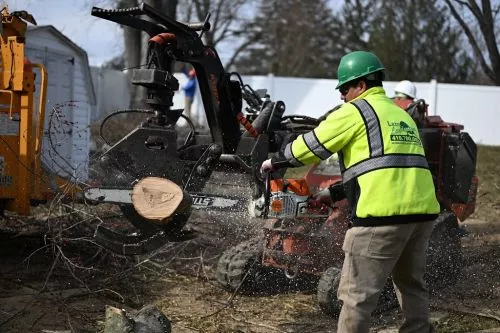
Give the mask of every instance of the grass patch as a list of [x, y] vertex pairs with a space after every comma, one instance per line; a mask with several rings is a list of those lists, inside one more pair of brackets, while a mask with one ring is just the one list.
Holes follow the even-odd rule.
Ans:
[[494, 146], [478, 145], [477, 167], [476, 172], [479, 179], [479, 183], [476, 204], [476, 209], [473, 218], [477, 218], [489, 221], [497, 220], [500, 213], [500, 146]]

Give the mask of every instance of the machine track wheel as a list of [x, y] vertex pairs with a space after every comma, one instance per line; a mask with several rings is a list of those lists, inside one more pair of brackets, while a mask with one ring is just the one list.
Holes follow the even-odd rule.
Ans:
[[429, 245], [427, 255], [427, 263], [426, 278], [431, 294], [435, 294], [438, 291], [457, 282], [460, 271], [464, 264], [464, 260], [461, 245], [459, 228], [457, 218], [452, 212], [446, 211], [442, 211], [434, 223], [434, 228], [429, 241]]
[[[322, 275], [318, 283], [317, 292], [317, 300], [320, 307], [324, 313], [335, 318], [338, 318], [342, 307], [342, 301], [337, 298], [337, 294], [339, 286], [341, 273], [341, 269], [337, 267], [329, 267]], [[396, 307], [398, 303], [395, 291], [391, 279], [389, 279], [381, 293], [374, 313], [380, 313]]]
[[320, 307], [324, 313], [330, 316], [334, 317], [338, 317], [342, 306], [342, 302], [337, 297], [337, 291], [338, 291], [341, 273], [341, 269], [336, 267], [330, 267], [324, 272], [319, 280], [317, 288], [317, 300]]
[[244, 294], [254, 294], [268, 292], [274, 289], [273, 286], [280, 286], [280, 281], [285, 277], [278, 270], [268, 267], [262, 265], [261, 260], [264, 243], [264, 238], [258, 237], [253, 239], [246, 241], [226, 250], [219, 259], [216, 271], [216, 278], [219, 284], [227, 290], [232, 291], [238, 291]]

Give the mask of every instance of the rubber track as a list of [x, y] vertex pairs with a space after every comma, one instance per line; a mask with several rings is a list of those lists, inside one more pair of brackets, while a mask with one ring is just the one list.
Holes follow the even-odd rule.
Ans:
[[225, 251], [221, 256], [217, 264], [216, 277], [217, 280], [221, 286], [228, 290], [233, 291], [237, 289], [243, 293], [252, 291], [255, 289], [253, 272], [254, 273], [261, 268], [260, 256], [264, 242], [262, 238], [256, 238], [243, 242]]
[[337, 298], [337, 292], [339, 285], [341, 271], [340, 268], [334, 267], [330, 267], [323, 273], [318, 283], [317, 290], [317, 301], [320, 307], [324, 313], [337, 318], [340, 313], [341, 307], [341, 302]]

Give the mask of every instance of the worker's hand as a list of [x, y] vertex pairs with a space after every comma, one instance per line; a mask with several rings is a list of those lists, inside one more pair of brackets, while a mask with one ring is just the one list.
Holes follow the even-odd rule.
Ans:
[[323, 204], [328, 206], [331, 207], [333, 206], [333, 202], [329, 188], [326, 188], [313, 195], [309, 198], [309, 202], [313, 203], [314, 204]]
[[274, 166], [272, 164], [271, 159], [266, 159], [262, 164], [260, 170], [261, 174], [264, 174], [266, 172], [272, 172], [276, 170]]

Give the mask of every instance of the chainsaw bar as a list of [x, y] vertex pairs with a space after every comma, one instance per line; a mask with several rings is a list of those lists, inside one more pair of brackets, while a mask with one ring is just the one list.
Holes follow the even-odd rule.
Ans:
[[[196, 233], [192, 231], [184, 229], [173, 234], [164, 231], [159, 229], [155, 232], [137, 235], [127, 235], [114, 231], [103, 226], [99, 225], [96, 229], [94, 235], [94, 240], [100, 245], [112, 251], [126, 256], [147, 254], [169, 242], [179, 242], [188, 240], [196, 237]], [[248, 202], [244, 199], [226, 195], [215, 195], [199, 193], [189, 193], [192, 202], [191, 207], [195, 209], [224, 211], [225, 212], [234, 212], [248, 209]], [[116, 188], [85, 188], [84, 195], [85, 199], [93, 203], [108, 203], [132, 205], [131, 195], [132, 189]]]
[[[247, 200], [233, 196], [221, 195], [216, 195], [200, 193], [188, 193], [192, 200], [192, 204], [191, 207], [195, 209], [203, 209], [229, 211], [233, 211], [243, 209], [247, 209], [248, 204]], [[87, 188], [84, 193], [86, 199], [92, 202], [97, 203], [132, 204], [131, 195], [131, 189], [115, 188]]]

